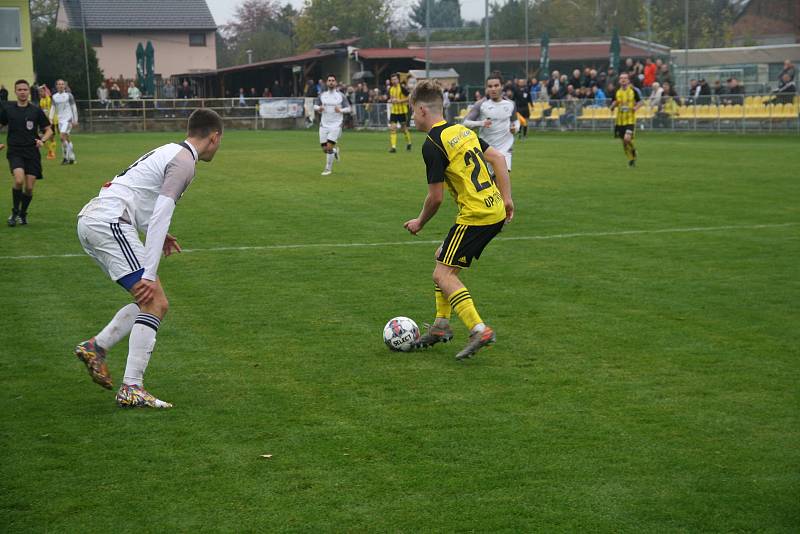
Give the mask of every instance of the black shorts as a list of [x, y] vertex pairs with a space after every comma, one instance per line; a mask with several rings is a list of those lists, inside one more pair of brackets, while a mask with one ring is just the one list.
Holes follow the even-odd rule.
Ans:
[[407, 114], [398, 114], [392, 113], [390, 116], [389, 123], [392, 124], [396, 123], [405, 124], [408, 122], [408, 118]]
[[628, 125], [616, 125], [614, 131], [614, 137], [622, 139], [627, 131], [631, 131], [632, 137], [635, 132], [635, 124]]
[[9, 146], [7, 156], [12, 174], [15, 169], [20, 168], [24, 169], [25, 174], [34, 176], [38, 179], [43, 179], [41, 161], [41, 156], [38, 147], [19, 147]]
[[530, 118], [530, 110], [528, 106], [523, 106], [525, 107], [517, 107], [516, 112], [520, 114], [523, 118], [527, 119]]
[[456, 224], [451, 228], [442, 245], [441, 251], [436, 260], [448, 266], [465, 268], [470, 266], [473, 259], [478, 259], [486, 245], [503, 229], [505, 222], [504, 220], [494, 224], [478, 226]]

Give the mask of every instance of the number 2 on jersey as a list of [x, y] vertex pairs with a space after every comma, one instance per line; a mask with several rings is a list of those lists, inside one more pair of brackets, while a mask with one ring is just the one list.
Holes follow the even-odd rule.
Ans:
[[483, 153], [478, 149], [476, 148], [471, 151], [467, 151], [464, 156], [465, 165], [468, 167], [474, 165], [471, 175], [471, 180], [475, 187], [477, 192], [479, 192], [492, 186], [491, 181], [481, 182], [479, 180], [481, 169], [481, 163], [483, 167], [488, 169]]
[[138, 159], [127, 168], [116, 176], [119, 177], [123, 176], [129, 171], [133, 168], [135, 167], [141, 162], [146, 159], [150, 156], [156, 151], [154, 150], [145, 154]]

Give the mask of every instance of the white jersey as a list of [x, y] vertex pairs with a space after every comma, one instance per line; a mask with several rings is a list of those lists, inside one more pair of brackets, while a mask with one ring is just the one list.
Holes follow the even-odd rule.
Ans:
[[[485, 141], [493, 148], [507, 155], [511, 153], [514, 141], [514, 135], [510, 130], [513, 123], [518, 130], [520, 125], [516, 117], [516, 108], [514, 102], [504, 98], [498, 102], [484, 98], [474, 104], [465, 118], [463, 124], [468, 128], [480, 127], [479, 137]], [[488, 127], [484, 127], [483, 122], [488, 119], [493, 123]]]
[[[342, 126], [344, 113], [351, 113], [350, 104], [346, 96], [336, 89], [325, 91], [317, 97], [314, 107], [315, 111], [321, 111], [320, 127], [328, 129], [340, 129]], [[339, 112], [336, 111], [336, 107], [340, 108]]]
[[59, 122], [77, 122], [78, 120], [77, 107], [72, 93], [66, 92], [61, 93], [58, 92], [52, 95], [51, 99], [52, 101], [51, 114], [50, 118], [52, 119], [54, 114], [58, 116]]
[[79, 220], [88, 219], [105, 223], [127, 223], [140, 232], [146, 233], [144, 269], [143, 279], [155, 280], [157, 267], [176, 203], [193, 180], [198, 152], [188, 141], [161, 146], [143, 155], [127, 168], [103, 186], [98, 196], [91, 200], [79, 213]]

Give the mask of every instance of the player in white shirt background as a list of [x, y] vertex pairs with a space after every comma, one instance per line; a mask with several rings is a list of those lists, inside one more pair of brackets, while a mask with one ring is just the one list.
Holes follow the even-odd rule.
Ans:
[[76, 160], [71, 137], [72, 128], [78, 124], [78, 116], [77, 107], [72, 93], [66, 90], [67, 86], [65, 80], [59, 78], [56, 82], [56, 88], [57, 92], [51, 96], [52, 104], [50, 111], [50, 120], [53, 120], [54, 114], [58, 119], [58, 124], [62, 146], [62, 153], [63, 155], [62, 164], [74, 164]]
[[343, 114], [351, 112], [350, 104], [346, 96], [341, 92], [337, 90], [337, 80], [335, 75], [329, 74], [326, 79], [326, 90], [319, 95], [315, 101], [314, 110], [321, 113], [319, 133], [319, 139], [322, 150], [326, 155], [326, 165], [321, 175], [326, 176], [331, 174], [334, 160], [338, 160], [340, 156], [339, 149], [336, 145], [342, 132], [343, 120]]
[[[79, 344], [75, 350], [76, 356], [85, 363], [94, 382], [109, 390], [113, 384], [105, 359], [108, 351], [125, 336], [130, 334], [128, 355], [124, 378], [116, 397], [117, 404], [122, 407], [142, 407], [171, 408], [171, 404], [157, 399], [143, 388], [143, 377], [155, 344], [157, 331], [168, 309], [168, 301], [157, 274], [162, 252], [166, 256], [182, 250], [177, 240], [168, 233], [172, 215], [177, 202], [193, 180], [197, 160], [211, 161], [220, 146], [223, 128], [222, 119], [211, 109], [198, 109], [189, 116], [186, 141], [161, 146], [143, 155], [101, 188], [99, 195], [85, 205], [78, 216], [78, 237], [86, 253], [96, 261], [104, 272], [132, 295], [136, 302], [122, 307], [107, 326], [95, 336]], [[146, 235], [143, 245], [139, 234]]]
[[515, 134], [519, 129], [519, 122], [516, 118], [516, 107], [513, 101], [503, 98], [503, 81], [501, 76], [498, 72], [494, 72], [486, 79], [486, 97], [476, 102], [471, 108], [464, 120], [463, 125], [469, 128], [479, 127], [479, 137], [485, 141], [493, 148], [504, 154], [509, 172], [511, 169], [513, 144], [515, 139]]

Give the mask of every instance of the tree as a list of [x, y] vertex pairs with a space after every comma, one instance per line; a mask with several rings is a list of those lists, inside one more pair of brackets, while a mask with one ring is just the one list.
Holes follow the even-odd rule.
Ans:
[[[353, 36], [360, 36], [360, 45], [365, 47], [378, 46], [385, 46], [388, 42], [391, 15], [393, 8], [391, 1], [373, 0], [307, 0], [298, 20], [297, 25], [298, 46], [302, 50], [310, 48], [315, 44]], [[333, 32], [330, 30], [335, 27], [338, 31]]]
[[[82, 33], [74, 30], [62, 31], [51, 26], [40, 35], [33, 38], [33, 51], [34, 69], [36, 73], [37, 83], [45, 83], [50, 87], [54, 87], [55, 82], [59, 77], [67, 80], [76, 99], [86, 99], [92, 96], [87, 94], [86, 68], [84, 58], [84, 43]], [[89, 46], [88, 52], [90, 87], [95, 88], [103, 81], [103, 73], [100, 69], [94, 49]]]
[[418, 0], [417, 4], [412, 6], [410, 17], [412, 23], [420, 28], [426, 28], [426, 14], [428, 1], [430, 1], [431, 6], [430, 23], [431, 28], [459, 28], [463, 26], [463, 20], [461, 16], [460, 4], [459, 0], [422, 0]]
[[[726, 46], [730, 40], [730, 33], [734, 15], [734, 7], [730, 0], [691, 0], [689, 10], [689, 44], [690, 48]], [[652, 28], [655, 41], [676, 48], [685, 48], [685, 3], [666, 0], [653, 0], [652, 15]]]
[[55, 23], [59, 4], [59, 0], [30, 0], [29, 4], [32, 32], [34, 37], [40, 35], [49, 27], [53, 26]]
[[298, 13], [289, 3], [282, 6], [271, 0], [246, 0], [236, 10], [234, 21], [224, 27], [217, 42], [218, 65], [225, 66], [244, 63], [248, 60], [247, 50], [251, 50], [253, 60], [260, 61], [281, 57], [293, 54], [297, 48], [295, 26]]

